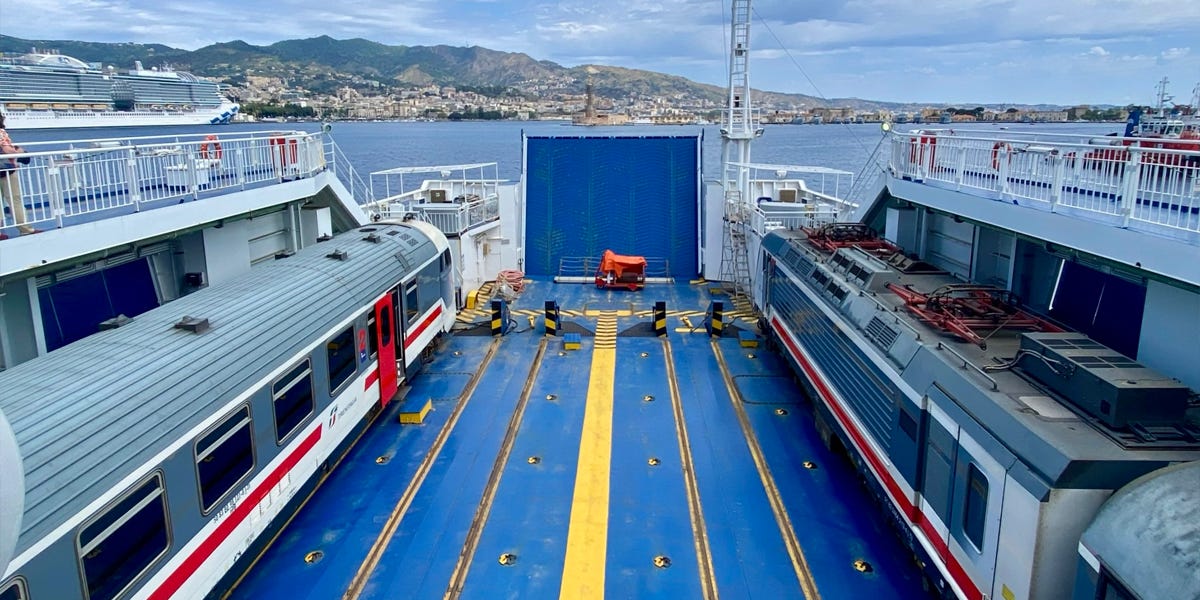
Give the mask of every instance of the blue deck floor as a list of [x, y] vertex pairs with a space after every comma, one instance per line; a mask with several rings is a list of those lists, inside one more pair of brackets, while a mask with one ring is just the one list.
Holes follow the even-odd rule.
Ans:
[[[707, 285], [652, 286], [639, 293], [596, 291], [592, 286], [532, 282], [514, 306], [518, 330], [495, 341], [489, 336], [454, 335], [414, 381], [405, 403], [433, 400], [434, 409], [423, 425], [399, 425], [396, 416], [405, 406], [390, 406], [232, 592], [232, 598], [520, 598], [599, 597], [599, 593], [575, 593], [597, 582], [607, 598], [802, 598], [896, 598], [925, 597], [916, 568], [845, 461], [825, 449], [785, 361], [765, 348], [745, 348], [728, 335], [713, 343], [698, 325], [710, 298]], [[570, 326], [596, 331], [600, 311], [615, 310], [618, 332], [649, 322], [648, 311], [656, 299], [668, 301], [668, 338], [584, 334], [581, 350], [563, 350], [562, 337], [544, 338], [540, 317], [530, 324], [546, 299], [557, 299]], [[607, 490], [598, 502], [600, 522], [572, 518], [582, 494], [589, 477], [606, 454]], [[602, 403], [593, 368], [612, 368], [611, 404]], [[872, 565], [865, 574], [854, 567], [859, 559]], [[320, 561], [305, 562], [306, 554], [322, 551]], [[464, 393], [481, 367], [473, 393]], [[670, 366], [678, 384], [673, 394]], [[583, 560], [568, 560], [569, 549]]]

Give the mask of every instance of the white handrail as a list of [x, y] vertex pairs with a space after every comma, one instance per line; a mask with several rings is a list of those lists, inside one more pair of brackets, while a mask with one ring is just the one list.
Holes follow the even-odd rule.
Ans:
[[246, 189], [310, 177], [327, 169], [322, 133], [276, 132], [240, 132], [230, 135], [193, 134], [173, 136], [151, 136], [29, 143], [21, 145], [27, 152], [21, 155], [0, 155], [0, 164], [8, 165], [12, 159], [28, 160], [2, 180], [21, 201], [10, 207], [2, 226], [53, 228], [160, 207]]
[[1171, 235], [1171, 231], [1200, 232], [1200, 139], [1097, 137], [1060, 134], [1011, 134], [985, 136], [973, 131], [923, 130], [909, 133], [892, 133], [889, 169], [894, 176], [1083, 218], [1100, 219], [1119, 227], [1136, 227], [1157, 230]]

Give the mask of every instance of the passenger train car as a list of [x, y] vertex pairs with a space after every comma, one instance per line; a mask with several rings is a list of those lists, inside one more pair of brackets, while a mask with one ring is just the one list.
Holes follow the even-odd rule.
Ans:
[[15, 554], [0, 578], [0, 600], [199, 598], [219, 595], [253, 560], [406, 379], [418, 371], [422, 353], [452, 326], [456, 307], [451, 255], [446, 238], [433, 226], [418, 222], [380, 222], [338, 236], [257, 268], [230, 284], [204, 289], [125, 322], [108, 322], [108, 330], [0, 373], [0, 410], [11, 424], [24, 466], [24, 509]]
[[[1148, 593], [1108, 594], [1123, 584], [1111, 565], [1087, 553], [1081, 537], [1114, 491], [1138, 487], [1130, 481], [1172, 465], [1200, 458], [1200, 433], [1194, 416], [1195, 391], [1069, 328], [1018, 308], [1004, 289], [968, 283], [934, 265], [905, 255], [896, 245], [868, 236], [856, 243], [840, 243], [861, 233], [861, 224], [843, 224], [823, 231], [775, 230], [763, 238], [764, 329], [792, 364], [811, 397], [819, 429], [829, 445], [844, 451], [858, 467], [912, 549], [930, 581], [945, 597], [1015, 599], [1196, 597]], [[1098, 547], [1136, 553], [1152, 545], [1132, 539], [1116, 542], [1111, 532], [1122, 518], [1108, 516], [1090, 534]], [[1176, 530], [1176, 535], [1195, 535], [1195, 524]], [[1142, 503], [1140, 512], [1150, 515], [1154, 503]], [[1082, 555], [1090, 569], [1077, 570]], [[1197, 506], [1194, 488], [1187, 506]]]

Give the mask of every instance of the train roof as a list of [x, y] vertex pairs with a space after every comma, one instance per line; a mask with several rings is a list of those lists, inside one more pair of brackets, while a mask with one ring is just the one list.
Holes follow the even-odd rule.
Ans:
[[[897, 338], [920, 336], [910, 341], [907, 354], [896, 350], [898, 342], [885, 351], [889, 363], [914, 390], [923, 394], [935, 384], [956, 402], [954, 419], [960, 423], [977, 422], [1002, 446], [988, 448], [993, 454], [1017, 456], [1053, 487], [1093, 488], [1116, 487], [1131, 479], [1172, 462], [1200, 458], [1200, 445], [1193, 436], [1196, 429], [1194, 413], [1186, 418], [1181, 436], [1144, 442], [1125, 432], [1107, 427], [1078, 408], [1012, 370], [994, 369], [1020, 353], [1022, 337], [1018, 333], [1000, 330], [986, 340], [986, 348], [948, 336], [910, 315], [899, 296], [871, 283], [864, 284], [809, 246], [804, 231], [776, 230], [765, 235], [762, 246], [796, 274], [810, 263], [822, 262], [849, 293], [841, 317], [860, 328], [871, 329], [867, 320], [881, 309], [886, 310], [886, 319]], [[902, 285], [912, 283], [916, 289], [930, 289], [959, 281], [945, 273], [909, 274], [894, 272], [888, 278]], [[1024, 478], [1024, 485], [1045, 492], [1045, 486]], [[835, 312], [840, 309], [827, 299], [827, 303]], [[1187, 390], [1177, 382], [1163, 382]], [[874, 343], [870, 333], [863, 336]]]
[[1193, 462], [1171, 466], [1143, 476], [1117, 492], [1103, 505], [1092, 523], [1082, 535], [1081, 542], [1111, 573], [1139, 598], [1200, 598], [1200, 578], [1196, 575], [1200, 566], [1200, 497], [1196, 493], [1200, 488], [1200, 463]]
[[[381, 291], [439, 254], [441, 249], [421, 227], [410, 224], [379, 224], [349, 232], [272, 263], [261, 265], [229, 283], [206, 288], [133, 318], [118, 329], [101, 332], [0, 373], [0, 408], [12, 425], [22, 456], [25, 475], [25, 510], [17, 553], [62, 525], [155, 456], [166, 451], [248, 388], [282, 366], [282, 362], [319, 342], [315, 337], [363, 310]], [[208, 319], [212, 329], [198, 334], [173, 327], [184, 316]], [[337, 249], [346, 252], [346, 260], [327, 257]]]

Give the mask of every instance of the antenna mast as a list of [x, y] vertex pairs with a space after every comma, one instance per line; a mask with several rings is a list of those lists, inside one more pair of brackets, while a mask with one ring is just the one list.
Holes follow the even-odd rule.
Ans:
[[751, 141], [764, 133], [756, 120], [751, 101], [751, 88], [749, 78], [749, 52], [750, 0], [732, 0], [728, 99], [722, 126], [722, 180], [725, 202], [721, 278], [729, 288], [735, 300], [750, 293], [750, 270], [746, 236], [751, 232], [750, 223], [751, 204], [749, 186]]

